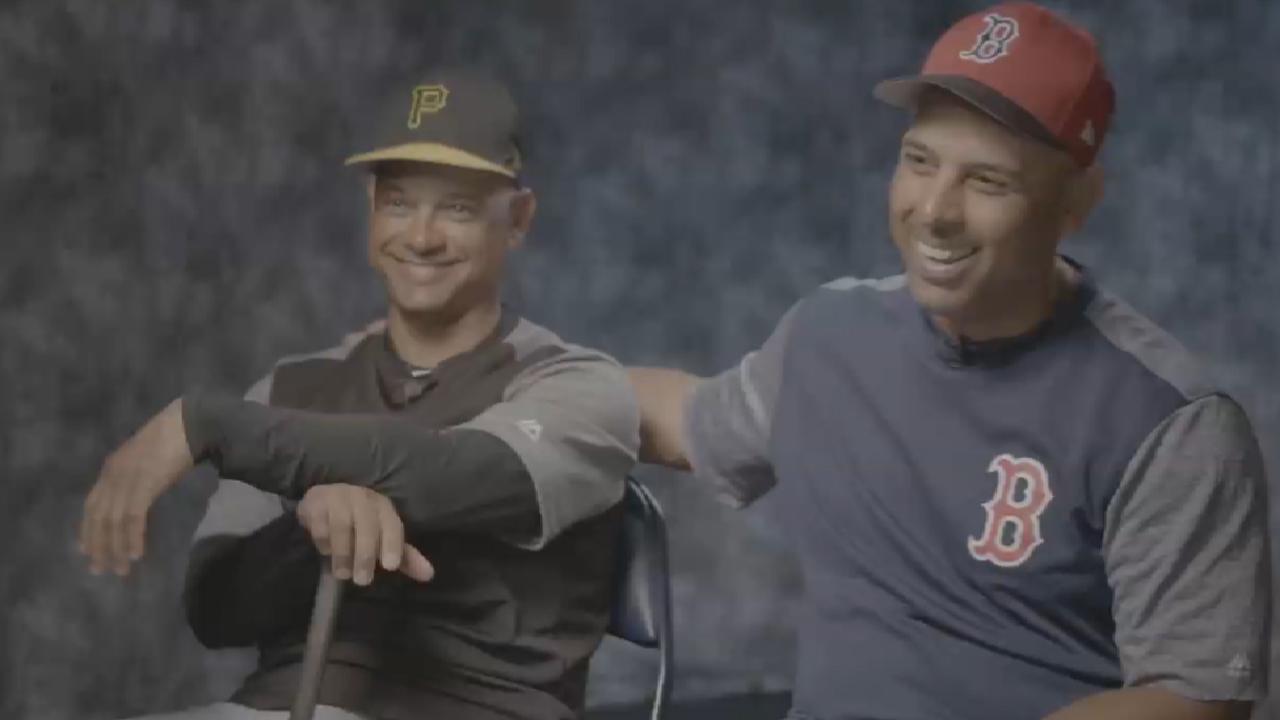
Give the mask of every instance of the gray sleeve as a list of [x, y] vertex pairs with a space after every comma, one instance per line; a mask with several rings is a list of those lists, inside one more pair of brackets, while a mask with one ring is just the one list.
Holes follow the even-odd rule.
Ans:
[[[216, 490], [210, 499], [204, 515], [195, 532], [194, 542], [198, 543], [205, 538], [217, 536], [247, 536], [285, 512], [282, 498], [236, 480], [220, 479]], [[269, 402], [273, 374], [259, 380], [246, 394], [245, 399], [265, 405]]]
[[1127, 686], [1157, 685], [1195, 700], [1256, 700], [1266, 695], [1271, 599], [1266, 484], [1260, 451], [1245, 413], [1231, 398], [1215, 395], [1202, 398], [1177, 411], [1148, 437], [1132, 460], [1108, 509], [1103, 549], [1108, 576], [1115, 593], [1116, 640]]
[[639, 409], [630, 383], [622, 367], [605, 355], [573, 346], [570, 351], [528, 367], [505, 389], [503, 400], [459, 427], [484, 431], [500, 439], [520, 456], [535, 488], [541, 520], [541, 534], [532, 542], [518, 544], [529, 549], [537, 549], [580, 520], [603, 512], [622, 498], [625, 477], [635, 464], [639, 445]]
[[709, 483], [719, 499], [733, 507], [745, 507], [771, 489], [777, 483], [768, 452], [772, 421], [782, 375], [782, 365], [792, 323], [798, 308], [798, 303], [785, 314], [774, 331], [761, 348], [746, 355], [739, 364], [714, 377], [700, 381], [686, 400], [684, 410], [684, 443], [688, 459], [695, 475]]

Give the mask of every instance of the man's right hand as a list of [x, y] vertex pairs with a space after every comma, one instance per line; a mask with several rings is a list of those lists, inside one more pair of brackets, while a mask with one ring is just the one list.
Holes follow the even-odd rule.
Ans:
[[359, 585], [367, 585], [372, 581], [376, 567], [380, 564], [384, 570], [401, 572], [415, 580], [425, 582], [431, 579], [435, 570], [422, 553], [405, 542], [403, 524], [389, 499], [368, 488], [344, 484], [315, 485], [307, 491], [297, 509], [297, 515], [303, 527], [307, 529], [321, 554], [331, 558], [333, 575], [341, 580], [352, 579]]

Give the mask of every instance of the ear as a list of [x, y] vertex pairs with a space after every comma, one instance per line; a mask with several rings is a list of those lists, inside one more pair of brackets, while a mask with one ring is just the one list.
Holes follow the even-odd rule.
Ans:
[[1063, 220], [1063, 235], [1074, 233], [1082, 228], [1087, 218], [1102, 198], [1104, 187], [1104, 178], [1101, 165], [1096, 162], [1089, 167], [1078, 171], [1068, 181], [1066, 204]]
[[508, 242], [508, 249], [514, 249], [520, 247], [532, 224], [536, 211], [537, 203], [535, 193], [529, 188], [520, 188], [511, 193], [509, 200], [510, 235]]

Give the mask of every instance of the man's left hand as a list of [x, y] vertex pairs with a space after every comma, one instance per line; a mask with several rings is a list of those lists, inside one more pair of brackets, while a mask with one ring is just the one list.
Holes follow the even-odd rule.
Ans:
[[110, 569], [120, 576], [127, 575], [131, 565], [143, 556], [147, 515], [154, 501], [193, 467], [182, 417], [182, 406], [180, 397], [152, 418], [124, 443], [107, 457], [85, 502], [79, 535], [79, 550], [90, 559], [91, 572], [97, 574]]

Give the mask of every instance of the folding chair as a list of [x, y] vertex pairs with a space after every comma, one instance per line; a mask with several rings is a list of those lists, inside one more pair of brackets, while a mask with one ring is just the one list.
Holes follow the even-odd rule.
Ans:
[[650, 715], [651, 720], [661, 720], [669, 703], [673, 681], [673, 632], [666, 524], [661, 508], [648, 489], [632, 477], [627, 477], [623, 501], [623, 522], [618, 553], [616, 584], [609, 634], [646, 648], [656, 648], [659, 652], [658, 678]]

